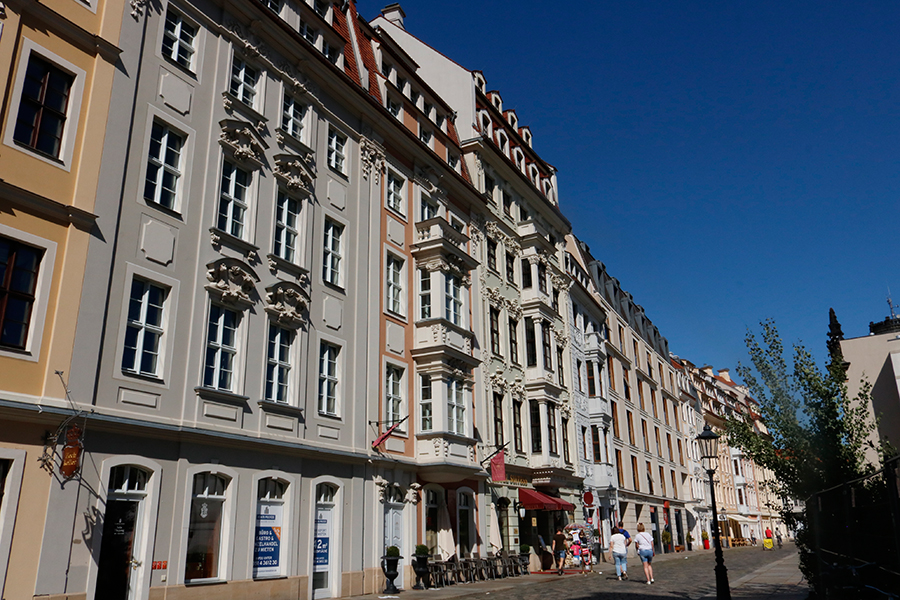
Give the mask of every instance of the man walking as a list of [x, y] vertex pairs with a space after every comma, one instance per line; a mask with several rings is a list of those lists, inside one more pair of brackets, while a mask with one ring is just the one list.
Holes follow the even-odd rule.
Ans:
[[566, 539], [561, 527], [557, 527], [553, 540], [553, 553], [557, 563], [558, 575], [563, 575], [563, 566], [567, 550], [567, 546]]

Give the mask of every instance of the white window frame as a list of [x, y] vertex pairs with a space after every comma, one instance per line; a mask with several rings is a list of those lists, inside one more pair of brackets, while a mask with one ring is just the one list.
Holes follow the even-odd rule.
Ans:
[[389, 168], [387, 173], [385, 194], [386, 198], [386, 207], [401, 215], [405, 215], [407, 180], [393, 169]]
[[281, 16], [281, 12], [283, 8], [284, 4], [281, 0], [264, 0], [263, 2], [269, 10], [271, 10], [275, 15]]
[[343, 271], [342, 267], [343, 253], [343, 233], [345, 229], [345, 225], [327, 216], [324, 221], [323, 258], [323, 281], [339, 287], [343, 287]]
[[425, 268], [417, 268], [418, 275], [417, 279], [418, 289], [418, 317], [421, 321], [433, 318], [433, 299], [432, 272]]
[[[386, 362], [384, 370], [384, 417], [387, 422], [386, 425], [390, 427], [396, 424], [403, 418], [404, 408], [405, 408], [406, 368], [394, 363]], [[399, 426], [396, 431], [402, 431], [405, 427]]]
[[[270, 321], [268, 325], [266, 344], [266, 372], [264, 380], [264, 391], [263, 396], [266, 401], [275, 402], [281, 404], [292, 404], [294, 352], [294, 343], [297, 333], [296, 331], [276, 324]], [[279, 398], [278, 390], [284, 388], [283, 398]], [[282, 356], [282, 349], [286, 346], [286, 356]], [[272, 355], [273, 343], [276, 350], [276, 356]], [[269, 390], [271, 380], [272, 389]], [[287, 336], [286, 344], [284, 340]]]
[[310, 105], [301, 101], [286, 89], [284, 89], [282, 97], [281, 114], [281, 129], [290, 136], [304, 143], [308, 143], [306, 134], [308, 121], [308, 116], [311, 110]]
[[402, 121], [403, 117], [403, 105], [402, 101], [395, 101], [393, 97], [389, 94], [386, 94], [386, 107], [390, 114], [396, 118]]
[[[42, 47], [25, 36], [22, 40], [20, 57], [16, 65], [16, 73], [13, 85], [10, 104], [7, 114], [7, 123], [3, 141], [5, 145], [67, 172], [71, 171], [75, 144], [78, 136], [81, 108], [86, 77], [86, 72], [54, 53]], [[38, 152], [27, 146], [21, 145], [14, 141], [15, 124], [19, 111], [27, 68], [32, 53], [71, 75], [73, 79], [69, 94], [63, 137], [60, 142], [59, 157], [53, 158]]]
[[[0, 447], [0, 459], [12, 461], [6, 477], [5, 488], [0, 509], [0, 592], [4, 591], [5, 586], [13, 536], [25, 466], [26, 450]], [[99, 543], [96, 550], [99, 552]]]
[[319, 30], [314, 28], [305, 20], [301, 19], [298, 26], [298, 33], [309, 43], [317, 47], [317, 43], [319, 35]]
[[[255, 109], [260, 104], [259, 100], [261, 90], [260, 85], [261, 80], [264, 75], [260, 69], [250, 64], [243, 58], [234, 52], [230, 66], [229, 77], [229, 85], [228, 90], [234, 97], [248, 106]], [[252, 77], [248, 78], [249, 70], [256, 74]]]
[[[300, 264], [298, 244], [302, 206], [302, 201], [292, 196], [279, 186], [276, 192], [275, 215], [275, 225], [273, 233], [273, 239], [272, 254], [292, 264]], [[292, 212], [290, 208], [292, 202], [296, 207], [296, 211]], [[293, 216], [293, 225], [290, 224], [290, 216]]]
[[[342, 372], [342, 346], [330, 340], [322, 339], [319, 344], [318, 361], [318, 376], [317, 409], [318, 414], [331, 417], [338, 417], [340, 413], [340, 399], [341, 387], [340, 383]], [[332, 386], [333, 407], [329, 412], [328, 393], [323, 393], [326, 388], [323, 386]], [[326, 369], [326, 360], [333, 365], [334, 370]], [[331, 350], [335, 351], [332, 358]], [[326, 350], [330, 353], [325, 354]]]
[[404, 286], [406, 267], [406, 261], [390, 252], [387, 251], [385, 261], [385, 308], [388, 312], [401, 317], [405, 315], [405, 309], [406, 305], [404, 291]]
[[235, 526], [236, 509], [236, 491], [239, 487], [239, 477], [237, 471], [219, 464], [201, 464], [187, 469], [183, 503], [182, 537], [179, 548], [178, 562], [175, 566], [174, 573], [171, 567], [168, 572], [174, 575], [172, 583], [179, 584], [186, 583], [184, 575], [187, 561], [187, 547], [189, 536], [191, 503], [194, 497], [193, 490], [194, 476], [201, 473], [226, 476], [229, 480], [225, 490], [220, 537], [220, 548], [218, 570], [218, 576], [214, 579], [191, 580], [190, 583], [209, 583], [232, 580], [231, 574], [233, 559], [233, 534]]
[[[419, 431], [430, 431], [434, 430], [434, 400], [434, 379], [429, 373], [419, 373], [419, 384], [418, 388], [419, 396]], [[426, 406], [428, 413], [426, 417]], [[428, 423], [426, 424], [426, 418]]]
[[[440, 207], [439, 203], [426, 193], [424, 191], [420, 191], [419, 206], [419, 221], [423, 221], [440, 216]], [[426, 208], [428, 208], [430, 213], [432, 210], [434, 214], [428, 215], [426, 214]]]
[[[159, 46], [161, 55], [169, 61], [193, 73], [197, 71], [194, 58], [197, 52], [196, 45], [201, 28], [193, 21], [185, 17], [183, 13], [174, 9], [171, 5], [167, 7], [166, 15], [163, 17], [162, 38]], [[182, 38], [184, 24], [194, 29], [193, 37], [188, 43]], [[188, 64], [183, 64], [179, 59], [180, 51], [183, 47], [189, 50]], [[173, 40], [172, 47], [172, 53], [167, 54], [163, 48], [163, 44], [167, 38]], [[174, 30], [170, 31], [168, 26], [170, 13], [177, 18]]]
[[338, 173], [346, 175], [347, 163], [346, 149], [348, 140], [348, 137], [340, 132], [332, 126], [329, 129], [327, 143], [327, 162], [330, 168]]
[[[254, 474], [251, 485], [252, 497], [252, 505], [257, 512], [261, 503], [282, 504], [282, 522], [280, 548], [280, 573], [276, 575], [258, 576], [254, 574], [254, 550], [256, 530], [256, 524], [255, 513], [249, 524], [250, 526], [247, 539], [251, 540], [249, 554], [250, 558], [247, 578], [257, 581], [273, 578], [280, 578], [288, 575], [288, 565], [292, 564], [292, 546], [295, 541], [290, 534], [294, 530], [293, 520], [296, 479], [293, 475], [277, 470], [267, 470]], [[279, 481], [285, 485], [285, 491], [281, 499], [259, 498], [259, 482], [269, 479]]]
[[454, 434], [468, 437], [468, 432], [466, 402], [466, 385], [464, 379], [451, 377], [446, 380], [447, 418], [447, 431]]
[[[153, 118], [148, 139], [148, 144], [144, 184], [144, 199], [153, 205], [161, 207], [172, 211], [179, 212], [181, 204], [181, 192], [183, 188], [182, 180], [184, 172], [183, 166], [185, 150], [188, 148], [186, 135], [161, 119]], [[171, 206], [162, 203], [163, 185], [166, 175], [173, 177], [176, 185], [172, 191], [172, 202]], [[154, 156], [152, 152], [153, 138], [153, 129], [158, 124], [162, 129], [162, 136], [160, 140], [159, 156]], [[173, 166], [169, 161], [171, 150], [169, 146], [170, 136], [180, 140], [180, 146], [177, 152], [177, 160]], [[153, 197], [149, 199], [145, 193], [151, 167], [156, 169], [156, 176], [153, 182], [154, 188]]]
[[[205, 340], [203, 364], [201, 376], [201, 384], [204, 388], [218, 390], [237, 394], [240, 388], [239, 365], [241, 342], [241, 324], [243, 317], [242, 312], [227, 307], [212, 300], [209, 304], [206, 326], [207, 331]], [[222, 343], [224, 327], [224, 315], [225, 311], [234, 313], [235, 318], [233, 346]], [[221, 387], [219, 383], [222, 375], [222, 355], [231, 355], [231, 375], [229, 387]], [[210, 385], [206, 385], [207, 353], [210, 349], [215, 350], [215, 361], [213, 367], [213, 380]], [[209, 326], [213, 313], [213, 306], [220, 310], [217, 326], [217, 334], [215, 339], [209, 339]]]
[[444, 295], [445, 297], [445, 305], [444, 318], [455, 325], [462, 327], [464, 326], [464, 315], [463, 310], [464, 306], [462, 288], [462, 282], [460, 277], [449, 273], [444, 273], [445, 285]]
[[425, 127], [420, 121], [419, 126], [419, 139], [428, 147], [433, 149], [434, 145], [434, 135], [432, 131]]
[[[331, 557], [329, 574], [329, 586], [319, 594], [313, 589], [314, 581], [312, 574], [308, 578], [307, 598], [311, 600], [329, 597], [339, 598], [344, 596], [342, 589], [343, 578], [339, 576], [342, 570], [342, 556], [343, 524], [344, 486], [342, 481], [332, 476], [326, 475], [313, 479], [309, 484], [310, 519], [306, 530], [315, 535], [315, 521], [317, 509], [320, 504], [330, 507], [332, 518], [331, 545], [329, 552]], [[333, 494], [330, 502], [319, 503], [318, 490], [320, 485], [327, 485], [333, 488]], [[307, 573], [315, 573], [314, 560], [314, 552], [308, 551]]]
[[[245, 169], [230, 157], [224, 156], [222, 163], [222, 172], [220, 180], [220, 191], [216, 217], [216, 227], [231, 236], [245, 240], [249, 239], [248, 215], [254, 180], [253, 171]], [[247, 177], [246, 186], [239, 186], [237, 172], [245, 173]], [[230, 176], [226, 176], [226, 165], [230, 166], [231, 170]], [[242, 187], [243, 195], [236, 195], [236, 191]], [[220, 221], [223, 217], [223, 207], [225, 223], [223, 227]], [[234, 227], [239, 227], [239, 233], [234, 233]], [[240, 211], [238, 219], [236, 216], [236, 208]]]
[[[134, 363], [130, 369], [121, 363], [122, 372], [127, 374], [146, 377], [158, 378], [166, 361], [166, 326], [167, 312], [171, 290], [155, 281], [138, 276], [132, 276], [129, 294], [129, 302], [122, 308], [126, 315], [126, 324], [125, 329], [126, 339], [129, 330], [137, 330], [137, 334]], [[151, 287], [155, 287], [162, 291], [163, 295], [162, 303], [160, 307], [160, 321], [159, 325], [147, 323], [147, 312], [150, 305], [149, 296]], [[148, 335], [157, 335], [155, 369], [151, 371], [142, 371], [143, 358], [145, 354], [144, 344]], [[140, 306], [140, 314], [136, 320], [131, 319], [129, 315], [131, 304], [135, 299], [133, 295], [135, 282], [141, 282], [144, 287], [141, 293]], [[124, 363], [125, 343], [123, 339], [123, 361]]]

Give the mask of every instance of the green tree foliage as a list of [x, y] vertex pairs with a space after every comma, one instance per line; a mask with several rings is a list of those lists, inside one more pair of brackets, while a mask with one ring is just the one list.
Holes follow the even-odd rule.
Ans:
[[[739, 365], [737, 371], [759, 404], [765, 431], [758, 430], [753, 421], [738, 415], [727, 420], [726, 435], [730, 445], [741, 448], [755, 463], [772, 471], [775, 479], [769, 483], [769, 491], [782, 500], [780, 515], [785, 524], [799, 532], [797, 541], [801, 551], [801, 566], [808, 577], [812, 576], [811, 543], [803, 512], [794, 512], [791, 499], [804, 500], [815, 492], [876, 472], [882, 465], [885, 449], [871, 443], [876, 425], [868, 413], [871, 385], [863, 381], [858, 398], [849, 397], [846, 384], [846, 366], [840, 353], [840, 326], [833, 317], [828, 344], [830, 359], [824, 371], [817, 366], [813, 357], [802, 344], [794, 344], [792, 362], [787, 361], [782, 341], [772, 319], [761, 322], [761, 338], [749, 330], [745, 339], [752, 366]], [[870, 456], [878, 456], [878, 465], [868, 462], [865, 455], [870, 448]]]

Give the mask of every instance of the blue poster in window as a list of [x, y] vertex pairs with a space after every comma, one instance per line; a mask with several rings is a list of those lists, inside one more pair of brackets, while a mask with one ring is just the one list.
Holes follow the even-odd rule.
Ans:
[[314, 572], [327, 572], [329, 569], [329, 560], [331, 528], [331, 510], [318, 509], [316, 512], [314, 546]]
[[257, 512], [253, 570], [254, 570], [254, 577], [269, 576], [278, 576], [282, 574], [280, 555], [282, 524], [282, 504], [266, 504], [260, 503]]

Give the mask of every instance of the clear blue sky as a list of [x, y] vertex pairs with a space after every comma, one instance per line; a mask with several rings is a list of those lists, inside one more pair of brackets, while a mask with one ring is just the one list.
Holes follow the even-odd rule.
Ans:
[[[672, 351], [697, 363], [728, 369], [748, 360], [742, 337], [763, 318], [774, 317], [787, 344], [800, 340], [822, 361], [830, 307], [834, 307], [847, 337], [866, 335], [868, 323], [888, 316], [886, 297], [889, 286], [900, 304], [898, 212], [900, 187], [900, 6], [895, 2], [728, 2], [650, 1], [561, 3], [405, 0], [406, 29], [466, 67], [483, 71], [488, 83], [533, 131], [536, 150], [559, 170], [561, 206], [594, 254], [635, 298], [667, 338]], [[385, 4], [368, 0], [359, 2], [359, 14], [371, 20]]]

